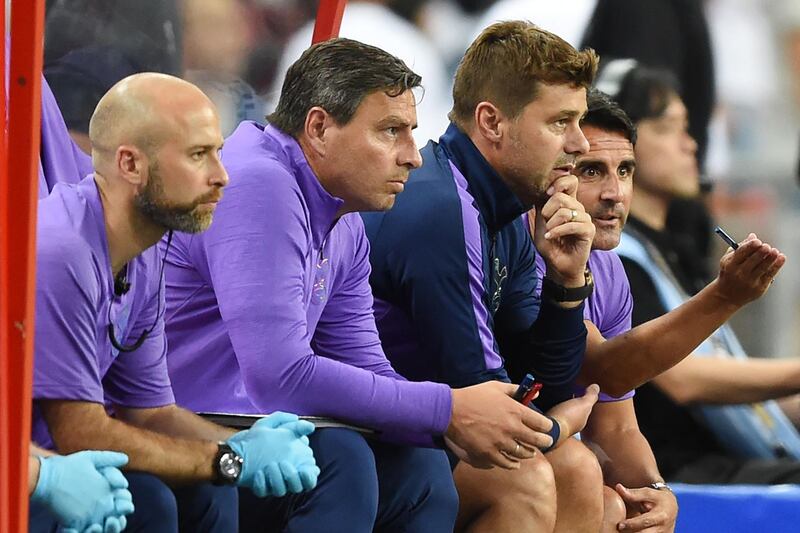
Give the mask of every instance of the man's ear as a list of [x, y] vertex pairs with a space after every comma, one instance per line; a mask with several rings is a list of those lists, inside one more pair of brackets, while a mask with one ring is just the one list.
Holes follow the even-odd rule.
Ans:
[[329, 113], [319, 106], [315, 106], [308, 111], [304, 125], [303, 135], [305, 138], [305, 144], [318, 155], [324, 157], [328, 149], [329, 134], [328, 130], [334, 123], [333, 119]]
[[478, 134], [492, 144], [496, 144], [501, 141], [503, 134], [505, 117], [501, 110], [489, 101], [482, 101], [475, 107], [474, 118], [475, 126]]
[[148, 158], [139, 148], [133, 145], [122, 145], [117, 148], [115, 162], [119, 176], [126, 181], [135, 186], [146, 185], [148, 162]]

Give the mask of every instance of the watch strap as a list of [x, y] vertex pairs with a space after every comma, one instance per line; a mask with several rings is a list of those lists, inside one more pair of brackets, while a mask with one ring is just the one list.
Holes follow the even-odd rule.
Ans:
[[542, 286], [541, 297], [557, 303], [566, 302], [579, 302], [584, 300], [592, 294], [594, 285], [591, 271], [587, 265], [584, 272], [585, 284], [581, 287], [565, 287], [557, 283], [546, 277], [542, 280]]

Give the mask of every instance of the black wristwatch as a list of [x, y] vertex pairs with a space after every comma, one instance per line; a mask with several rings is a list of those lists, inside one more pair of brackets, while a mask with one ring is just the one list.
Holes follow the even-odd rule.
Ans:
[[212, 484], [219, 485], [235, 485], [241, 475], [243, 464], [243, 458], [236, 453], [225, 441], [218, 444], [218, 450], [213, 462], [213, 466], [215, 477]]
[[579, 302], [589, 297], [592, 293], [594, 285], [591, 271], [587, 265], [584, 272], [585, 284], [581, 287], [568, 288], [558, 284], [546, 277], [543, 279], [542, 286], [541, 297], [557, 303], [566, 302]]

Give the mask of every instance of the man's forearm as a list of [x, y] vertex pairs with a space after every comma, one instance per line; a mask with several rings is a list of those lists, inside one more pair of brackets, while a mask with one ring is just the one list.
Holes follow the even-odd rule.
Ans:
[[582, 436], [597, 455], [603, 471], [604, 483], [612, 488], [618, 482], [629, 488], [645, 487], [656, 481], [663, 480], [648, 442], [637, 428], [628, 428], [618, 432], [593, 434], [584, 430]]
[[732, 304], [718, 293], [716, 279], [687, 302], [669, 313], [633, 328], [628, 332], [601, 343], [588, 345], [580, 379], [582, 383], [598, 383], [603, 391], [613, 396], [619, 396], [644, 384], [682, 360], [738, 310], [740, 306]]
[[127, 454], [130, 459], [126, 469], [150, 473], [172, 484], [183, 484], [213, 480], [213, 459], [217, 451], [217, 444], [211, 440], [194, 440], [173, 437], [138, 427], [109, 417], [101, 405], [83, 402], [48, 401], [40, 402], [51, 434], [59, 451], [64, 454], [89, 449], [120, 451]]
[[618, 482], [629, 488], [643, 487], [661, 479], [655, 459], [649, 444], [641, 433], [637, 422], [632, 398], [620, 401], [600, 403], [596, 404], [586, 426], [581, 433], [583, 439], [596, 454], [603, 471], [606, 485], [613, 486]]
[[226, 440], [237, 431], [212, 423], [193, 413], [175, 405], [149, 409], [137, 409], [117, 408], [116, 414], [117, 418], [134, 426], [173, 437], [193, 440], [222, 441]]
[[796, 359], [779, 360], [750, 358], [745, 360], [722, 357], [703, 357], [691, 356], [654, 380], [655, 385], [679, 404], [703, 403], [724, 404], [750, 403], [783, 397], [800, 392], [800, 360]]

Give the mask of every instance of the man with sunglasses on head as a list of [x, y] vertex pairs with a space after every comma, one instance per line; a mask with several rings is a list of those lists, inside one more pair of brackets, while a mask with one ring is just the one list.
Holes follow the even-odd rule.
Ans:
[[[128, 531], [235, 531], [238, 523], [236, 486], [249, 488], [258, 496], [279, 496], [312, 488], [319, 473], [306, 437], [314, 426], [287, 413], [275, 413], [240, 433], [210, 423], [175, 405], [166, 365], [164, 318], [163, 261], [155, 245], [167, 231], [199, 232], [207, 229], [228, 178], [219, 158], [222, 139], [215, 107], [197, 87], [171, 76], [147, 73], [124, 78], [99, 101], [90, 125], [94, 173], [77, 184], [58, 184], [40, 204], [38, 225], [33, 442], [64, 454], [87, 449], [115, 450], [128, 455], [127, 477], [137, 510], [128, 517]], [[33, 531], [49, 531], [55, 526], [38, 516], [32, 516]], [[106, 532], [120, 529], [107, 525]]]

